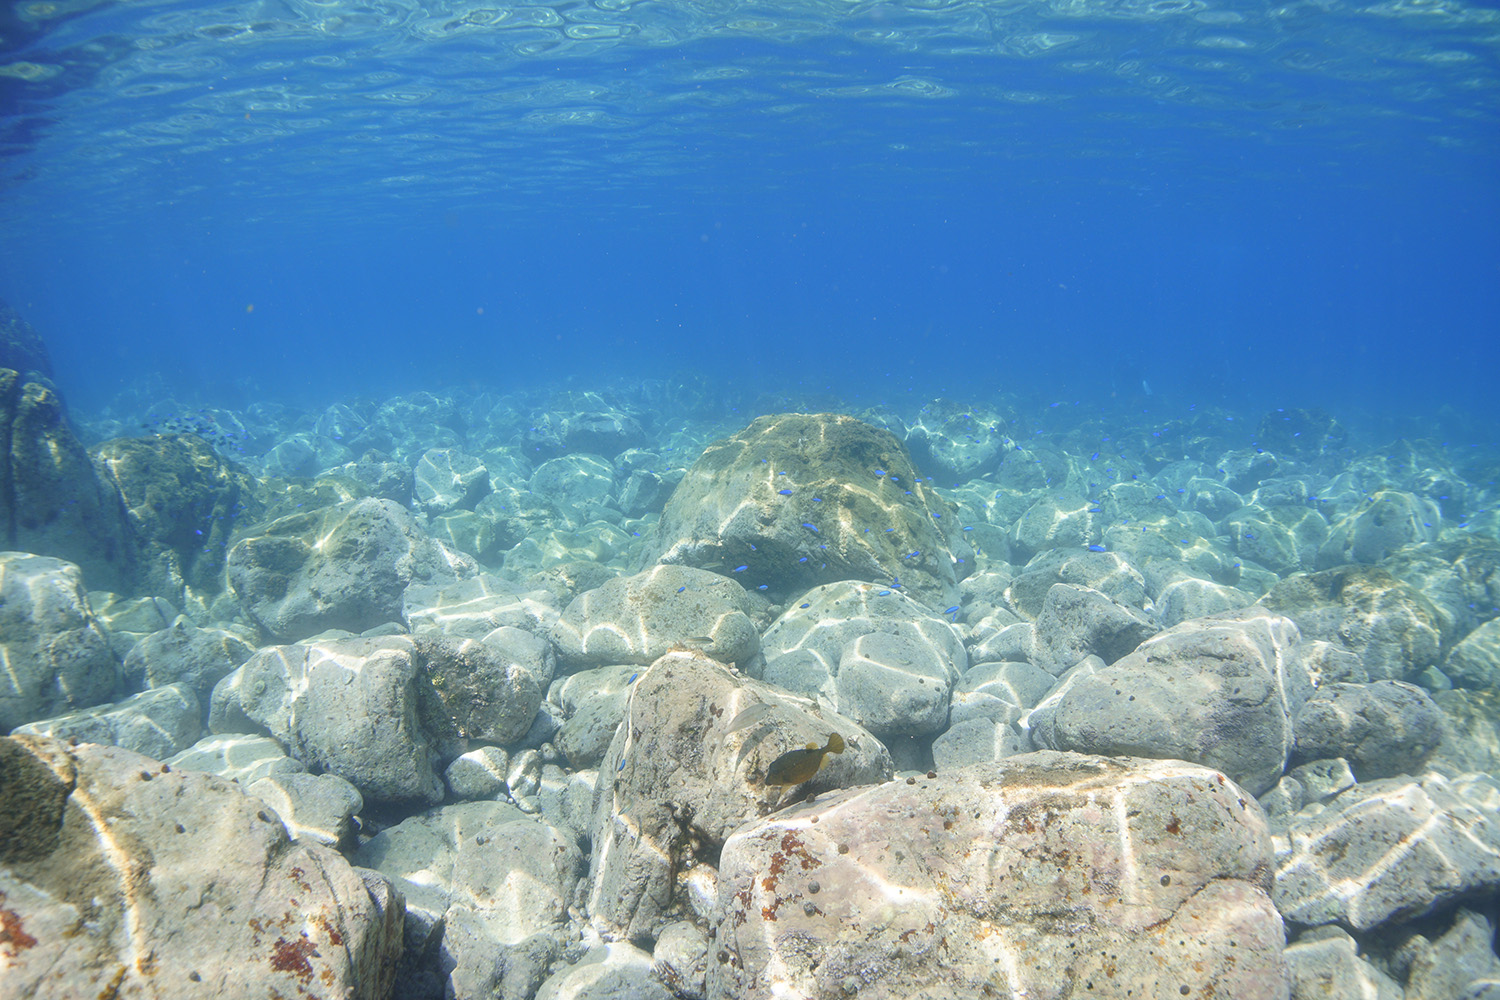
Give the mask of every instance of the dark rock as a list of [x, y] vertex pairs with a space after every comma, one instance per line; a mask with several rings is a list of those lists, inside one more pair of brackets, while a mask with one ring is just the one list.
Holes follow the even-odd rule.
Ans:
[[0, 369], [0, 540], [5, 548], [52, 556], [72, 562], [83, 571], [91, 589], [124, 590], [132, 572], [130, 536], [117, 493], [97, 477], [88, 455], [66, 418], [62, 401], [48, 383], [22, 382], [16, 370]]
[[139, 590], [182, 604], [188, 591], [208, 597], [223, 591], [223, 572], [228, 545], [239, 530], [262, 514], [264, 489], [252, 475], [224, 461], [207, 441], [197, 435], [170, 435], [117, 439], [98, 445], [92, 455], [101, 480], [112, 483], [122, 499], [138, 554], [135, 573]]
[[433, 634], [416, 636], [414, 641], [428, 684], [419, 686], [421, 701], [419, 709], [424, 728], [440, 742], [474, 740], [506, 746], [527, 734], [555, 670], [554, 649], [543, 639], [514, 627], [503, 626], [481, 640], [449, 638]]
[[24, 381], [33, 381], [35, 375], [51, 381], [53, 375], [49, 352], [37, 331], [10, 305], [0, 299], [0, 368], [16, 370]]

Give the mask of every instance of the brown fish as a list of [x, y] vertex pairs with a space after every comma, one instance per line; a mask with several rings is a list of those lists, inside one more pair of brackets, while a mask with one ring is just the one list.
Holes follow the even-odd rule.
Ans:
[[845, 742], [838, 733], [831, 733], [824, 747], [820, 748], [813, 744], [804, 749], [793, 750], [783, 754], [770, 764], [766, 771], [765, 784], [770, 785], [794, 785], [809, 780], [819, 772], [827, 753], [841, 754], [845, 748]]

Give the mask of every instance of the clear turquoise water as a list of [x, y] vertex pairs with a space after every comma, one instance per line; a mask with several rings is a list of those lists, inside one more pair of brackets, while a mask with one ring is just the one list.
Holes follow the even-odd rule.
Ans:
[[744, 385], [831, 384], [847, 394], [1026, 386], [1049, 396], [1115, 397], [1148, 381], [1157, 397], [1426, 413], [1445, 403], [1490, 414], [1500, 315], [1500, 10], [1492, 3], [873, 3], [75, 2], [9, 4], [3, 29], [0, 293], [42, 330], [75, 397], [100, 400], [154, 372], [205, 393], [317, 395], [475, 381], [499, 385], [691, 368]]

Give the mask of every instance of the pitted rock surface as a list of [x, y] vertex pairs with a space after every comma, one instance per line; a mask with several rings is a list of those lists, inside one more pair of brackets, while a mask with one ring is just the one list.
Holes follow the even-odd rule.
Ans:
[[1057, 677], [1090, 655], [1097, 655], [1107, 664], [1115, 662], [1134, 650], [1139, 644], [1160, 631], [1160, 627], [1142, 612], [1112, 599], [1097, 590], [1076, 585], [1059, 583], [1052, 586], [1036, 620], [1031, 663]]
[[1050, 549], [1033, 557], [1004, 589], [1004, 596], [1010, 609], [1027, 621], [1035, 621], [1041, 612], [1051, 588], [1058, 583], [1081, 585], [1102, 592], [1113, 600], [1131, 607], [1142, 608], [1147, 600], [1144, 576], [1119, 554], [1075, 549]]
[[527, 735], [556, 669], [553, 647], [535, 634], [503, 625], [481, 640], [451, 638], [426, 633], [412, 638], [425, 683], [418, 684], [421, 726], [433, 739], [450, 746], [470, 740], [505, 745]]
[[647, 555], [653, 561], [742, 574], [748, 589], [765, 585], [771, 598], [784, 599], [820, 583], [848, 579], [897, 580], [917, 599], [939, 610], [958, 603], [959, 564], [954, 550], [966, 547], [949, 515], [953, 509], [916, 475], [904, 446], [893, 435], [841, 414], [788, 414], [759, 417], [738, 434], [707, 446], [666, 504]]
[[180, 682], [190, 688], [196, 696], [206, 702], [215, 684], [254, 653], [255, 645], [245, 637], [252, 630], [242, 627], [234, 631], [217, 628], [197, 628], [186, 616], [178, 615], [168, 627], [146, 635], [134, 644], [124, 658], [123, 675], [127, 690], [160, 687]]
[[1457, 686], [1500, 690], [1500, 619], [1493, 619], [1478, 626], [1453, 647], [1443, 665], [1443, 671]]
[[277, 816], [231, 782], [199, 772], [179, 770], [119, 748], [27, 737], [0, 738], [0, 788], [5, 789], [0, 834], [0, 913], [4, 918], [4, 992], [9, 996], [57, 1000], [99, 996], [172, 1000], [213, 996], [344, 996], [361, 1000], [388, 998], [396, 960], [401, 950], [404, 900], [381, 876], [353, 868], [340, 855], [323, 847], [291, 842]]
[[1295, 718], [1297, 754], [1304, 759], [1345, 758], [1361, 780], [1392, 777], [1402, 773], [1417, 773], [1442, 743], [1445, 719], [1442, 712], [1423, 689], [1408, 683], [1385, 680], [1366, 684], [1337, 683], [1325, 684], [1306, 702]]
[[406, 933], [408, 949], [422, 949], [436, 944], [445, 995], [456, 1000], [526, 1000], [533, 995], [566, 942], [566, 911], [582, 862], [571, 836], [500, 802], [472, 802], [439, 807], [384, 830], [361, 846], [354, 857], [401, 886], [410, 899]]
[[200, 702], [190, 687], [174, 684], [136, 694], [121, 702], [98, 706], [16, 727], [11, 733], [82, 741], [117, 746], [163, 761], [192, 745], [202, 732]]
[[1406, 545], [1436, 540], [1442, 526], [1442, 513], [1434, 500], [1397, 490], [1382, 490], [1373, 494], [1364, 508], [1347, 516], [1332, 527], [1317, 556], [1318, 568], [1331, 568], [1350, 563], [1367, 565], [1376, 563]]
[[1252, 797], [1217, 772], [1190, 764], [1041, 752], [921, 778], [831, 793], [735, 831], [721, 852], [717, 944], [728, 956], [708, 965], [708, 996], [714, 1000], [757, 1000], [778, 996], [890, 998], [1022, 995], [1047, 1000], [1084, 995], [1117, 998], [1219, 995], [1244, 1000], [1286, 1000], [1283, 926], [1267, 895], [1272, 846], [1262, 813]]
[[1400, 984], [1362, 958], [1356, 940], [1337, 926], [1323, 926], [1308, 931], [1286, 949], [1285, 955], [1291, 976], [1293, 1000], [1405, 1000]]
[[281, 744], [268, 736], [239, 734], [209, 735], [166, 761], [171, 767], [207, 772], [237, 783], [244, 788], [261, 778], [307, 772], [306, 764], [287, 755]]
[[265, 509], [266, 487], [240, 467], [228, 463], [205, 439], [188, 433], [115, 439], [93, 449], [93, 460], [99, 477], [117, 492], [137, 552], [135, 574], [138, 589], [181, 603], [185, 595], [194, 592], [211, 596], [223, 590], [225, 554], [238, 526], [244, 521], [260, 517]]

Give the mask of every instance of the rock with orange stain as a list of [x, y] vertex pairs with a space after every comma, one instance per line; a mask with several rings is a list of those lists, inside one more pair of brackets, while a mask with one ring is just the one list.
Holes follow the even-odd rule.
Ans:
[[1234, 997], [1238, 1000], [1287, 1000], [1283, 924], [1268, 896], [1272, 844], [1260, 806], [1247, 793], [1216, 771], [1180, 762], [1045, 752], [833, 793], [735, 831], [720, 854], [717, 925], [708, 976], [710, 1000], [758, 1000], [775, 996], [889, 998], [939, 997], [1126, 998]]
[[356, 869], [330, 849], [290, 841], [277, 815], [234, 783], [212, 775], [174, 768], [120, 748], [23, 736], [0, 738], [0, 993], [46, 1000], [82, 997], [333, 996], [372, 1000], [388, 997], [401, 947], [405, 905], [401, 894], [377, 874]]

